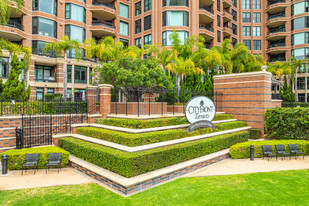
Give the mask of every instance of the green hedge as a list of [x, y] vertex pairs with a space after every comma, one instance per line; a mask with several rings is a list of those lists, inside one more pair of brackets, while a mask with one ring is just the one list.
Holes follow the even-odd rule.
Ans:
[[61, 167], [65, 167], [68, 163], [69, 161], [69, 157], [70, 153], [58, 147], [50, 146], [46, 147], [28, 148], [22, 149], [10, 150], [0, 154], [1, 159], [2, 161], [2, 156], [7, 153], [8, 159], [8, 169], [11, 170], [21, 170], [22, 166], [22, 162], [25, 160], [27, 152], [28, 153], [39, 153], [39, 157], [38, 166], [41, 169], [45, 168], [46, 164], [45, 162], [48, 160], [48, 153], [62, 153]]
[[244, 122], [238, 121], [231, 122], [221, 123], [215, 125], [217, 129], [207, 128], [199, 129], [193, 132], [189, 132], [184, 129], [180, 129], [160, 131], [154, 132], [135, 134], [131, 134], [104, 129], [91, 127], [83, 127], [77, 129], [78, 134], [84, 135], [90, 137], [96, 138], [129, 146], [137, 146], [176, 139], [185, 138], [183, 137], [195, 136], [215, 132], [232, 129], [243, 127], [248, 125]]
[[265, 114], [265, 119], [266, 121], [265, 126], [268, 138], [279, 139], [298, 139], [309, 138], [309, 108], [275, 108], [273, 109], [268, 109]]
[[259, 139], [261, 135], [261, 130], [257, 129], [251, 129], [249, 130], [250, 134], [250, 139]]
[[305, 154], [309, 155], [309, 141], [301, 140], [269, 140], [267, 141], [262, 141], [246, 142], [237, 144], [232, 146], [229, 151], [230, 154], [233, 159], [249, 158], [250, 156], [250, 145], [253, 144], [254, 146], [254, 156], [257, 157], [263, 157], [262, 146], [263, 145], [271, 145], [272, 147], [274, 153], [275, 151], [275, 145], [281, 144], [285, 145], [286, 151], [287, 153], [289, 150], [288, 144], [297, 144], [299, 148], [300, 148], [304, 149], [305, 153]]
[[201, 140], [174, 145], [133, 153], [124, 152], [119, 150], [95, 144], [72, 138], [60, 138], [60, 147], [68, 151], [75, 156], [91, 163], [126, 177], [131, 177], [135, 176], [169, 166], [222, 150], [228, 148], [237, 143], [247, 141], [249, 137], [249, 132], [239, 132], [231, 134], [223, 135]]
[[[100, 124], [113, 126], [130, 128], [137, 129], [150, 128], [157, 127], [170, 126], [175, 125], [188, 124], [188, 122], [185, 117], [170, 117], [172, 118], [167, 118], [148, 120], [137, 120], [129, 119], [109, 118], [105, 119], [101, 118], [97, 119], [96, 123]], [[213, 121], [232, 119], [233, 119], [233, 115], [229, 114], [217, 114], [214, 119]]]
[[309, 107], [309, 103], [299, 102], [282, 102], [282, 107]]

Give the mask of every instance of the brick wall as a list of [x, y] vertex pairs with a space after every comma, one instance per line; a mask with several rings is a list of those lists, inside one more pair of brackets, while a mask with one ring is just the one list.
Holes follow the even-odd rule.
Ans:
[[[126, 114], [126, 109], [128, 115], [138, 115], [138, 107], [139, 109], [139, 114], [141, 115], [145, 115], [149, 114], [149, 102], [139, 102], [141, 103], [133, 102], [128, 102], [127, 104], [124, 102], [118, 102], [117, 105], [117, 114]], [[153, 114], [162, 114], [162, 108], [163, 110], [163, 114], [166, 114], [167, 110], [167, 102], [163, 102], [163, 109], [162, 107], [162, 103], [150, 102], [150, 113]], [[112, 113], [116, 113], [116, 103], [112, 102], [114, 103], [111, 103], [111, 111]], [[138, 105], [139, 103], [139, 107]]]

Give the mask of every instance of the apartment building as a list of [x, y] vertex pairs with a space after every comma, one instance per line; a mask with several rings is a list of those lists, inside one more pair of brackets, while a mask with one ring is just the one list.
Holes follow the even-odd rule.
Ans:
[[[158, 43], [169, 46], [171, 42], [168, 37], [175, 28], [183, 41], [190, 35], [201, 35], [205, 40], [205, 47], [209, 49], [215, 45], [220, 45], [223, 40], [227, 38], [231, 40], [231, 46], [239, 42], [243, 42], [253, 54], [260, 54], [268, 61], [285, 61], [292, 55], [299, 59], [307, 58], [309, 54], [309, 20], [306, 15], [309, 10], [309, 2], [305, 0], [268, 0], [264, 1], [260, 0], [26, 0], [21, 13], [18, 13], [15, 7], [11, 6], [11, 18], [8, 25], [0, 28], [0, 37], [4, 37], [16, 43], [32, 47], [33, 53], [33, 59], [29, 73], [29, 80], [32, 90], [32, 97], [41, 98], [44, 94], [62, 91], [62, 72], [63, 60], [56, 58], [51, 54], [47, 56], [42, 50], [45, 42], [57, 41], [66, 34], [72, 39], [82, 42], [86, 39], [91, 38], [98, 40], [105, 36], [111, 36], [127, 45], [135, 45], [140, 47], [144, 45]], [[91, 61], [74, 61], [74, 52], [70, 51], [69, 56], [71, 57], [68, 70], [68, 96], [74, 92], [83, 91], [91, 81], [91, 69], [97, 65]], [[303, 65], [303, 72], [299, 77], [298, 85], [300, 100], [309, 102], [308, 92], [309, 88], [309, 68]], [[0, 67], [2, 77], [6, 77], [6, 65], [7, 59], [3, 58]]]

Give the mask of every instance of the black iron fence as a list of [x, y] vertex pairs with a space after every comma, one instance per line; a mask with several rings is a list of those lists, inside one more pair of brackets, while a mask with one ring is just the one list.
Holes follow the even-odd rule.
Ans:
[[[124, 87], [113, 87], [111, 94], [111, 113], [118, 115], [135, 115], [139, 116], [144, 115], [152, 115], [179, 114], [184, 113], [185, 108], [186, 104], [192, 97], [199, 96], [206, 96], [213, 100], [217, 108], [217, 112], [221, 107], [222, 109], [220, 98], [222, 95], [217, 92], [215, 93], [212, 91], [200, 91], [181, 89], [183, 90], [171, 89], [158, 88]], [[215, 95], [218, 98], [214, 98]]]

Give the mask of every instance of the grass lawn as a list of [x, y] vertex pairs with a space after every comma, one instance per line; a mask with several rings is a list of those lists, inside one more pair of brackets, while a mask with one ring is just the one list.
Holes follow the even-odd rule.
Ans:
[[309, 180], [309, 170], [299, 170], [295, 171], [290, 171], [227, 176], [181, 178], [177, 180], [126, 198], [118, 195], [102, 187], [92, 184], [69, 186], [60, 186], [54, 187], [29, 189], [10, 191], [0, 191], [0, 205], [83, 205], [165, 205], [246, 205], [309, 205], [309, 194], [308, 190]]

